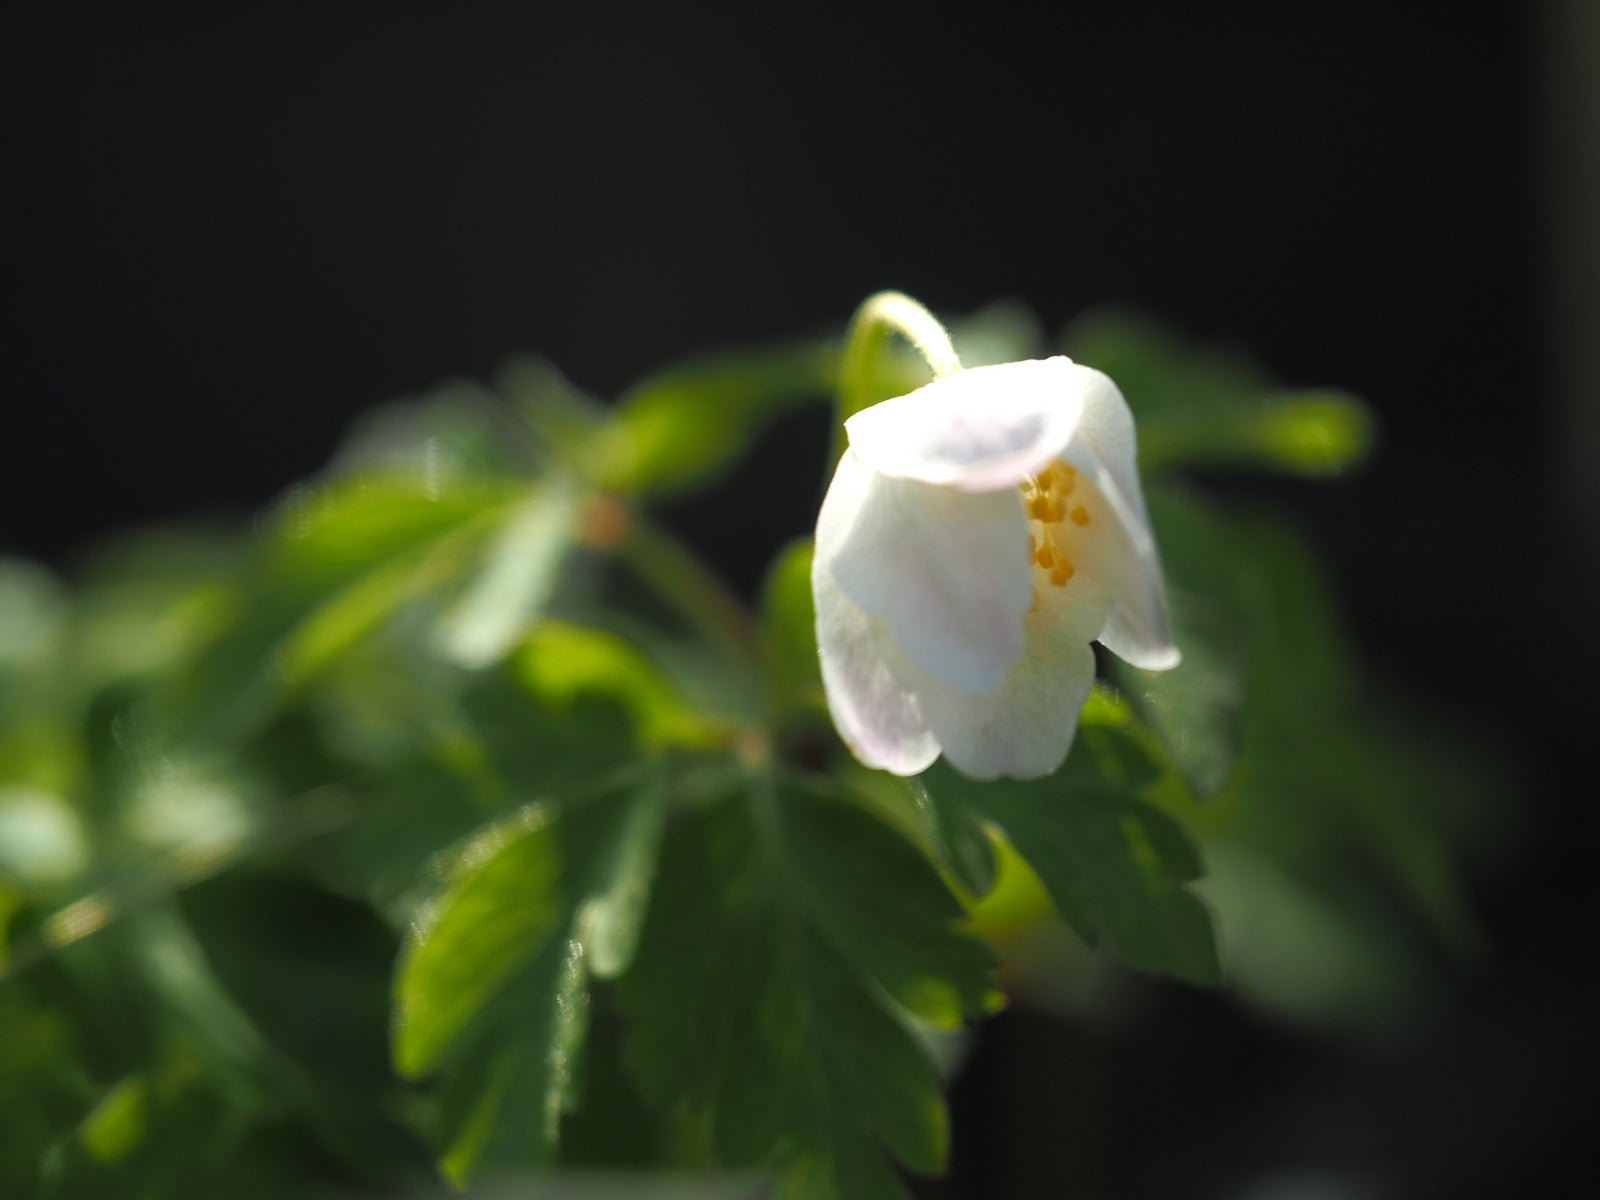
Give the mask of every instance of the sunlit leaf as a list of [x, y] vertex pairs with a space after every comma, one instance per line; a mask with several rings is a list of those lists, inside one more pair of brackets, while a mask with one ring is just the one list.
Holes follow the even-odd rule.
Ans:
[[304, 685], [338, 657], [380, 627], [410, 601], [451, 578], [473, 543], [514, 494], [488, 485], [430, 490], [422, 480], [393, 477], [356, 477], [332, 486], [296, 490], [281, 506], [254, 559], [233, 585], [236, 617], [189, 672], [176, 679], [164, 695], [167, 718], [181, 735], [196, 740], [240, 735], [267, 717], [289, 689]]
[[410, 938], [396, 973], [393, 1052], [396, 1068], [408, 1077], [439, 1073], [443, 1084], [437, 1133], [441, 1168], [458, 1182], [479, 1167], [548, 1162], [558, 1141], [561, 1116], [576, 1101], [575, 1073], [584, 1038], [590, 976], [606, 977], [625, 969], [632, 956], [655, 862], [662, 799], [654, 788], [632, 783], [556, 810], [529, 807], [483, 832], [460, 853], [454, 879]]
[[531, 619], [541, 611], [555, 587], [563, 558], [572, 538], [578, 500], [575, 490], [552, 480], [515, 508], [491, 539], [466, 591], [441, 617], [439, 639], [446, 655], [466, 667], [480, 667], [501, 657], [510, 649]]
[[613, 633], [552, 620], [541, 623], [522, 641], [509, 660], [514, 677], [542, 703], [558, 710], [585, 699], [604, 698], [616, 704], [630, 719], [639, 743], [647, 747], [712, 745], [722, 737], [722, 727], [694, 710], [641, 651]]
[[407, 1076], [429, 1073], [471, 1020], [525, 962], [537, 954], [554, 935], [563, 915], [562, 899], [552, 888], [562, 866], [549, 828], [551, 813], [532, 807], [480, 835], [461, 852], [457, 877], [409, 941], [395, 982], [394, 1055], [396, 1069]]
[[129, 1078], [112, 1087], [84, 1120], [78, 1131], [79, 1140], [90, 1157], [101, 1163], [113, 1163], [123, 1158], [133, 1150], [144, 1137], [147, 1119], [147, 1088], [142, 1080]]

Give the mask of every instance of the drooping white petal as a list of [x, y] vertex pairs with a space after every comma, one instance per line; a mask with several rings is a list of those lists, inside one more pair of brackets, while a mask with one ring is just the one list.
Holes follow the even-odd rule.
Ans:
[[891, 668], [913, 689], [925, 720], [951, 766], [973, 779], [1038, 778], [1059, 769], [1074, 739], [1078, 713], [1093, 686], [1096, 665], [1089, 643], [1103, 622], [1107, 601], [1103, 587], [1082, 572], [1064, 587], [1042, 586], [1037, 607], [1025, 617], [1025, 650], [1002, 681], [982, 692], [967, 692], [918, 668], [902, 656], [891, 657]]
[[890, 672], [885, 651], [888, 630], [853, 605], [825, 572], [813, 578], [820, 662], [827, 701], [836, 728], [862, 763], [903, 776], [918, 774], [932, 764], [941, 749], [924, 722], [917, 699]]
[[1086, 369], [1060, 357], [977, 367], [949, 375], [908, 394], [885, 401], [853, 415], [845, 424], [851, 446], [869, 467], [883, 475], [978, 493], [1011, 488], [1058, 456], [1073, 438], [1085, 405]]
[[1116, 384], [1103, 372], [1078, 364], [1072, 364], [1083, 399], [1083, 412], [1075, 432], [1075, 441], [1085, 444], [1094, 452], [1141, 522], [1148, 523], [1137, 469], [1137, 444], [1134, 418], [1126, 401]]
[[1096, 638], [1111, 651], [1138, 668], [1161, 670], [1177, 666], [1180, 656], [1172, 640], [1158, 553], [1151, 533], [1137, 470], [1136, 436], [1132, 414], [1118, 387], [1101, 372], [1075, 364], [1085, 405], [1075, 438], [1062, 456], [1088, 479], [1108, 520], [1097, 521], [1092, 535], [1084, 539], [1085, 567], [1104, 583], [1110, 594], [1110, 606], [1104, 627]]
[[1177, 666], [1181, 657], [1172, 640], [1158, 553], [1149, 527], [1096, 454], [1075, 446], [1066, 457], [1091, 486], [1082, 500], [1094, 515], [1077, 546], [1082, 568], [1108, 589], [1109, 605], [1103, 627], [1093, 637], [1133, 666], [1160, 671]]
[[874, 477], [851, 452], [845, 453], [819, 511], [812, 568], [812, 584], [820, 662], [827, 700], [837, 729], [863, 763], [907, 776], [925, 769], [937, 756], [940, 749], [927, 729], [914, 696], [889, 672], [884, 645], [889, 636], [883, 620], [870, 618], [842, 592], [833, 578], [832, 565], [867, 502]]
[[926, 671], [968, 690], [979, 691], [1002, 679], [1022, 648], [1022, 618], [1032, 599], [1032, 566], [1028, 555], [1027, 526], [1017, 491], [975, 494], [872, 473], [851, 450], [844, 455], [819, 522], [816, 561], [853, 603], [869, 616], [882, 618], [906, 655]]

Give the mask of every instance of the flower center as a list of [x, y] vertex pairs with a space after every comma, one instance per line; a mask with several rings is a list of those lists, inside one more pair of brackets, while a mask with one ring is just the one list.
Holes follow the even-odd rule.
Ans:
[[1080, 498], [1073, 497], [1079, 486], [1077, 471], [1057, 459], [1020, 485], [1026, 514], [1029, 520], [1030, 556], [1044, 577], [1054, 586], [1063, 587], [1076, 573], [1068, 554], [1068, 544], [1076, 530], [1089, 525], [1090, 515]]

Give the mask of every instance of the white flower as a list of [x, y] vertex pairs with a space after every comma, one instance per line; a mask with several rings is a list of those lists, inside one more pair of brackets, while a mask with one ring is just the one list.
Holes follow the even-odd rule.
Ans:
[[1115, 383], [1099, 372], [1058, 357], [963, 370], [859, 412], [844, 423], [849, 442], [819, 513], [812, 575], [822, 673], [830, 710], [841, 735], [861, 762], [902, 775], [919, 774], [943, 752], [952, 766], [975, 779], [1048, 775], [1063, 763], [1094, 676], [1093, 639], [1139, 668], [1167, 669], [1180, 661], [1170, 635], [1158, 559], [1136, 471], [1133, 417]]

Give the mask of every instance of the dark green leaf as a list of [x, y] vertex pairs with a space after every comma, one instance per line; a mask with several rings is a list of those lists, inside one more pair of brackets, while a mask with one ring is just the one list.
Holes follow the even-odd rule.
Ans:
[[924, 833], [938, 860], [973, 898], [979, 898], [987, 894], [994, 885], [997, 867], [993, 842], [979, 815], [971, 808], [954, 800], [947, 789], [934, 789], [931, 793], [919, 778], [906, 781]]
[[635, 967], [622, 981], [621, 1001], [630, 1018], [627, 1051], [647, 1098], [668, 1112], [682, 1103], [708, 1120], [715, 1154], [728, 1165], [766, 1164], [778, 1170], [781, 1194], [792, 1196], [896, 1195], [898, 1188], [877, 1154], [875, 1142], [920, 1172], [939, 1170], [946, 1155], [947, 1125], [936, 1073], [912, 1034], [902, 1006], [925, 1019], [949, 1025], [996, 1003], [984, 947], [957, 929], [960, 908], [916, 849], [852, 804], [795, 785], [760, 782], [743, 792], [683, 816], [668, 832], [660, 877]]
[[966, 809], [971, 817], [992, 820], [1039, 876], [1064, 919], [1090, 943], [1103, 936], [1111, 948], [1136, 967], [1212, 984], [1220, 978], [1210, 917], [1198, 899], [1183, 886], [1201, 874], [1199, 856], [1179, 825], [1106, 773], [1080, 745], [1062, 775], [1032, 782], [1000, 781], [981, 783], [965, 779], [940, 762], [921, 777], [929, 793], [945, 808]]
[[[1334, 589], [1305, 538], [1284, 520], [1216, 507], [1190, 494], [1154, 488], [1148, 498], [1165, 557], [1186, 663], [1163, 678], [1120, 669], [1118, 676], [1183, 764], [1239, 757], [1243, 764], [1209, 811], [1195, 814], [1209, 835], [1271, 862], [1251, 880], [1286, 871], [1291, 878], [1335, 860], [1348, 875], [1366, 855], [1377, 858], [1446, 940], [1465, 947], [1474, 937], [1441, 822], [1421, 809], [1452, 765], [1426, 756], [1427, 740], [1404, 737], [1380, 700], [1360, 685], [1358, 656], [1341, 629], [1333, 599]], [[1462, 780], [1456, 789], [1469, 793], [1473, 784]]]

